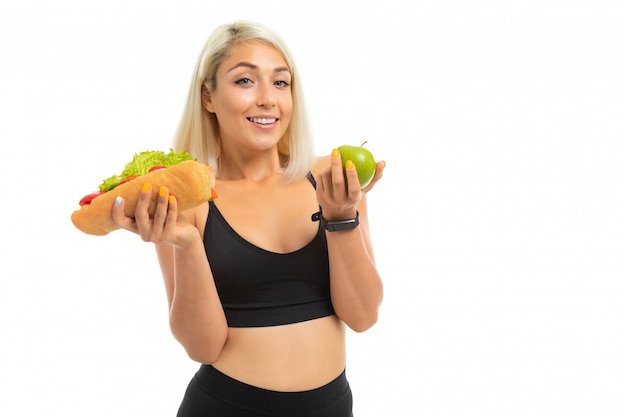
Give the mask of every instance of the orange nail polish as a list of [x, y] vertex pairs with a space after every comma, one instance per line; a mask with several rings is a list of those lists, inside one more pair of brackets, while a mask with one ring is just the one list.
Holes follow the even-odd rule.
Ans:
[[167, 189], [164, 187], [160, 187], [159, 191], [159, 195], [162, 197], [164, 197], [166, 195]]
[[337, 157], [341, 155], [340, 154], [339, 150], [335, 148], [334, 150], [333, 148], [332, 155], [333, 157]]
[[351, 160], [347, 160], [345, 165], [346, 169], [352, 169], [354, 168], [354, 164]]
[[143, 186], [142, 191], [145, 193], [149, 192], [151, 187], [149, 183], [145, 183]]
[[168, 199], [169, 204], [173, 204], [175, 201], [175, 197], [172, 195], [170, 195]]

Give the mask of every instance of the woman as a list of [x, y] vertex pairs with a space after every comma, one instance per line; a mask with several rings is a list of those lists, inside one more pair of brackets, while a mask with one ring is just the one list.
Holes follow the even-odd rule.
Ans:
[[[125, 217], [120, 197], [112, 211], [117, 226], [139, 234], [144, 241], [154, 242], [166, 286], [172, 333], [192, 359], [203, 364], [188, 386], [178, 416], [352, 416], [352, 396], [345, 374], [345, 325], [360, 333], [375, 324], [383, 292], [369, 237], [365, 195], [381, 177], [385, 162], [379, 162], [373, 181], [361, 191], [354, 165], [348, 161], [345, 178], [339, 152], [314, 160], [297, 71], [286, 45], [274, 32], [258, 24], [241, 22], [217, 28], [208, 40], [198, 61], [174, 148], [187, 151], [200, 160], [216, 168], [217, 200], [183, 213], [177, 211], [176, 199], [160, 188], [157, 210], [152, 220], [147, 212], [151, 184], [145, 184], [133, 218]], [[342, 230], [329, 231], [338, 220]]]

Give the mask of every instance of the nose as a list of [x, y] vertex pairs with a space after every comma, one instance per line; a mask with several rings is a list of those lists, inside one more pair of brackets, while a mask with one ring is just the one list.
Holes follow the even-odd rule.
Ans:
[[273, 90], [272, 86], [264, 83], [259, 86], [258, 92], [257, 105], [260, 107], [270, 108], [276, 105], [276, 97]]

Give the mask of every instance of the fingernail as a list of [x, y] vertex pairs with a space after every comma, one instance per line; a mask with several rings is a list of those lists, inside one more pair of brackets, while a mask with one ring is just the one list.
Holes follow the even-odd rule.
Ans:
[[123, 199], [119, 196], [117, 196], [114, 203], [116, 206], [120, 204], [122, 200]]
[[333, 157], [337, 157], [341, 155], [340, 154], [339, 150], [335, 148], [334, 150], [333, 148], [332, 155]]
[[354, 165], [352, 161], [351, 160], [347, 160], [345, 165], [346, 169], [353, 169], [354, 167]]
[[175, 201], [175, 197], [171, 195], [170, 195], [168, 199], [169, 204], [173, 204]]
[[162, 197], [164, 197], [166, 195], [167, 189], [164, 187], [160, 187], [159, 191], [159, 195]]
[[385, 168], [387, 164], [386, 161], [382, 161], [383, 163], [383, 168]]
[[151, 187], [149, 183], [145, 183], [143, 186], [142, 190], [144, 193], [148, 193], [146, 192], [150, 191], [150, 189]]

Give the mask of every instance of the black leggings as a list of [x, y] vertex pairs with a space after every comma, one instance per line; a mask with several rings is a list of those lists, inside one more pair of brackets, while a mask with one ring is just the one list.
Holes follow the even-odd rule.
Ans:
[[252, 386], [236, 380], [222, 373], [209, 365], [202, 365], [189, 384], [177, 415], [179, 417], [251, 417], [255, 416], [272, 417], [352, 417], [352, 394], [344, 371], [338, 378], [319, 388], [307, 391], [297, 392], [281, 392], [268, 390]]

